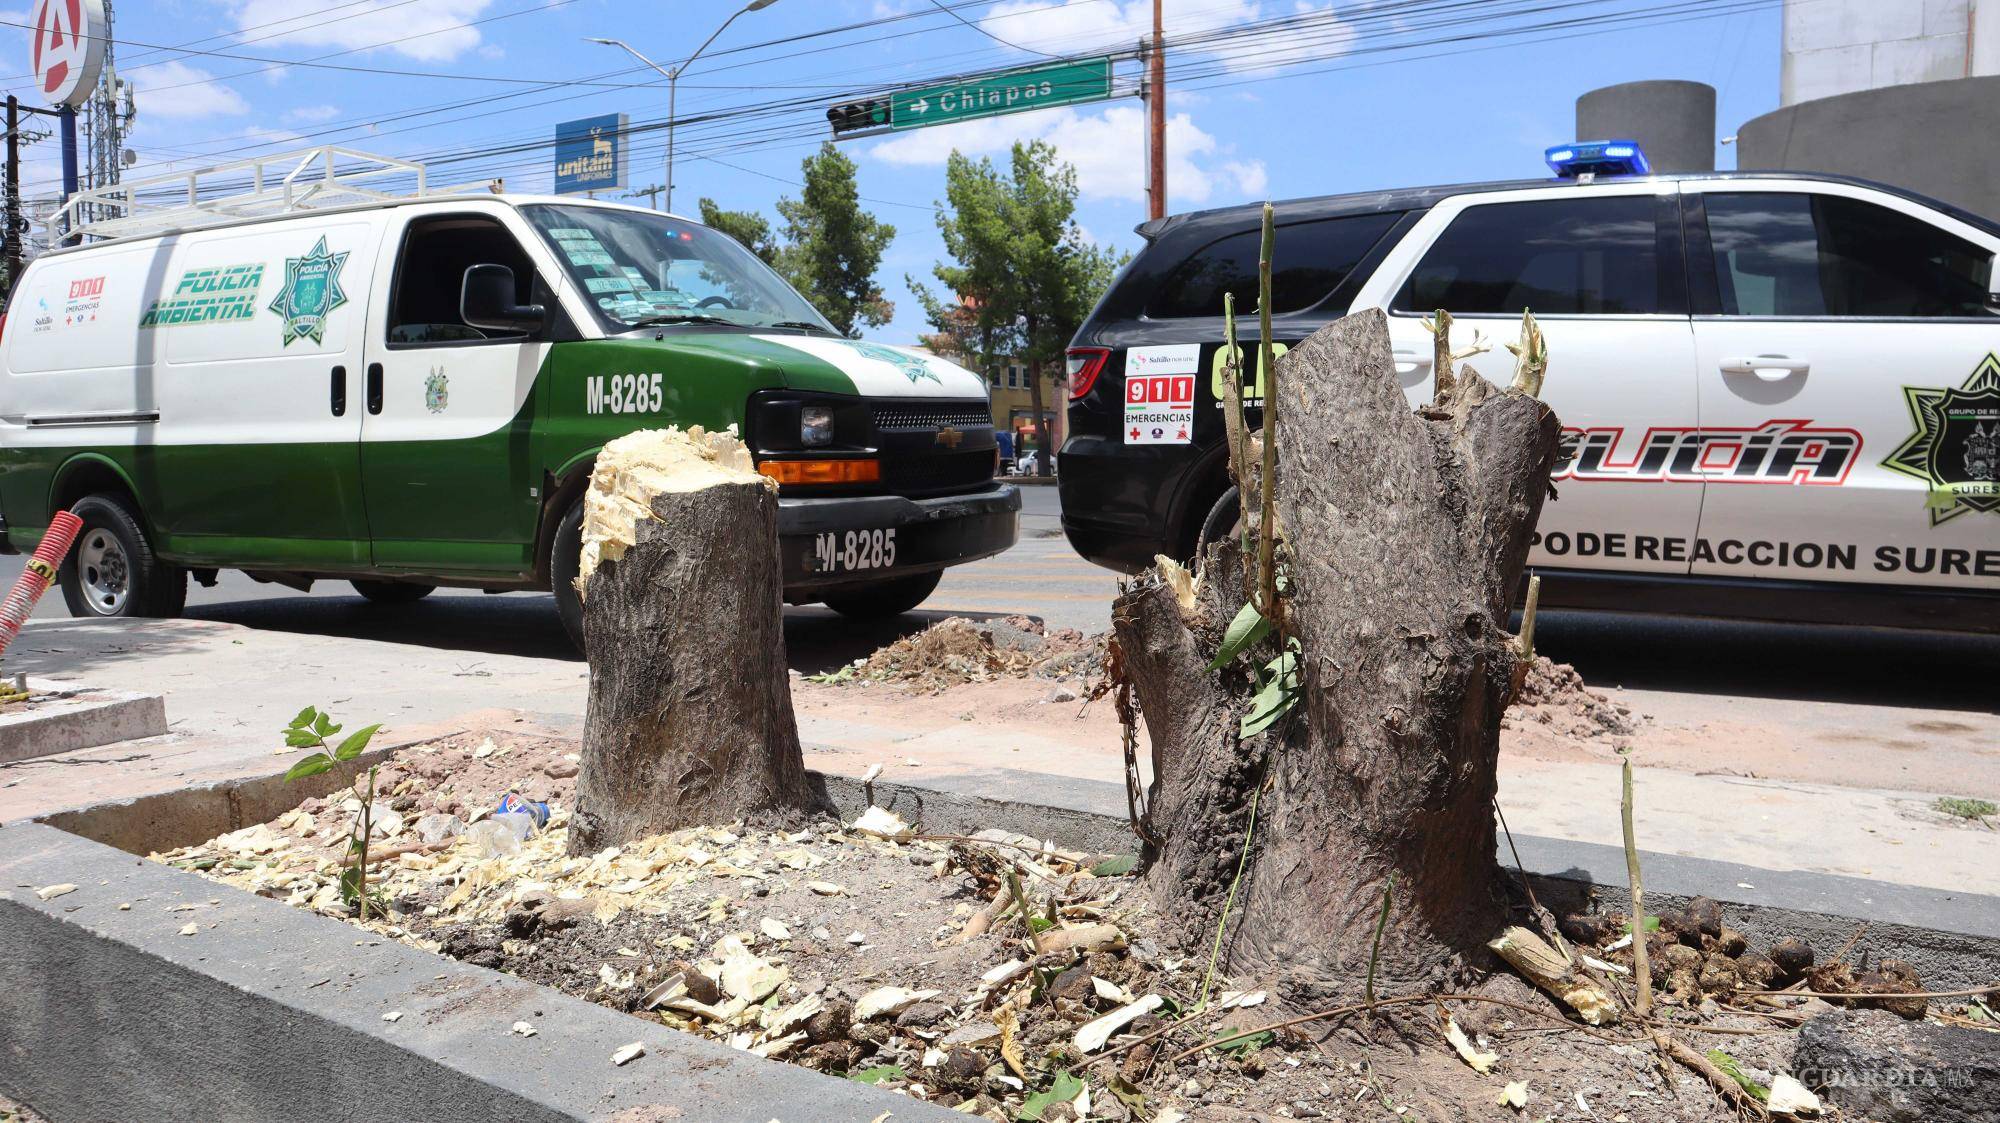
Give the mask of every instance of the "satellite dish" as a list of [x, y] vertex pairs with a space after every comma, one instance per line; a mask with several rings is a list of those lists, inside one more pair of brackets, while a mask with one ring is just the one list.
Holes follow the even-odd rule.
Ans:
[[128, 168], [135, 166], [139, 161], [139, 155], [135, 150], [129, 149], [124, 149], [121, 153], [121, 165]]

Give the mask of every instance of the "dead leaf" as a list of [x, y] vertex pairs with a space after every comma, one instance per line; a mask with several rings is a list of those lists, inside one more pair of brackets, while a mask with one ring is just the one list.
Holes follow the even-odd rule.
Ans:
[[1029, 1080], [1024, 1057], [1018, 1040], [1019, 1022], [1013, 1007], [1004, 1005], [993, 1014], [993, 1021], [1000, 1030], [1001, 1040], [1000, 1050], [1004, 1061], [1023, 1082]]
[[935, 990], [912, 990], [893, 986], [877, 987], [866, 993], [855, 1003], [852, 1014], [853, 1019], [858, 1022], [867, 1022], [879, 1017], [898, 1013], [916, 1003], [935, 997], [942, 992]]

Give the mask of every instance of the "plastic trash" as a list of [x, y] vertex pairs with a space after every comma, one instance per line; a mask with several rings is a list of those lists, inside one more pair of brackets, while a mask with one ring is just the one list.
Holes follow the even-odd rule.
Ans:
[[494, 814], [465, 830], [464, 836], [472, 841], [482, 857], [491, 858], [518, 853], [524, 840], [547, 825], [550, 811], [546, 803], [525, 800], [511, 792], [501, 798]]

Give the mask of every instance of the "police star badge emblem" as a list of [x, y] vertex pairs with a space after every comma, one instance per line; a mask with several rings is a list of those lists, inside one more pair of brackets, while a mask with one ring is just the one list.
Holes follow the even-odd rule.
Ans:
[[1882, 463], [1884, 468], [1925, 481], [1929, 488], [1926, 506], [1933, 527], [1973, 510], [2000, 514], [2000, 358], [1990, 352], [1960, 388], [1904, 387], [1904, 395], [1917, 431]]
[[284, 282], [268, 308], [283, 319], [283, 347], [298, 339], [309, 338], [315, 345], [322, 342], [330, 313], [348, 301], [339, 281], [339, 273], [350, 254], [329, 252], [326, 238], [322, 236], [305, 256], [286, 259]]
[[861, 341], [850, 341], [851, 346], [865, 357], [895, 366], [913, 384], [925, 378], [942, 384], [942, 380], [932, 371], [924, 360], [901, 350], [878, 344]]

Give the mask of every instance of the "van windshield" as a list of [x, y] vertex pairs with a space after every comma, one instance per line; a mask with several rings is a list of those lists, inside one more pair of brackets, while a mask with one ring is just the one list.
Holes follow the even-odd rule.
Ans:
[[720, 323], [752, 328], [787, 327], [837, 333], [813, 307], [768, 266], [728, 235], [664, 214], [610, 208], [536, 204], [521, 209], [554, 248], [566, 271], [584, 292], [609, 330], [684, 323]]

